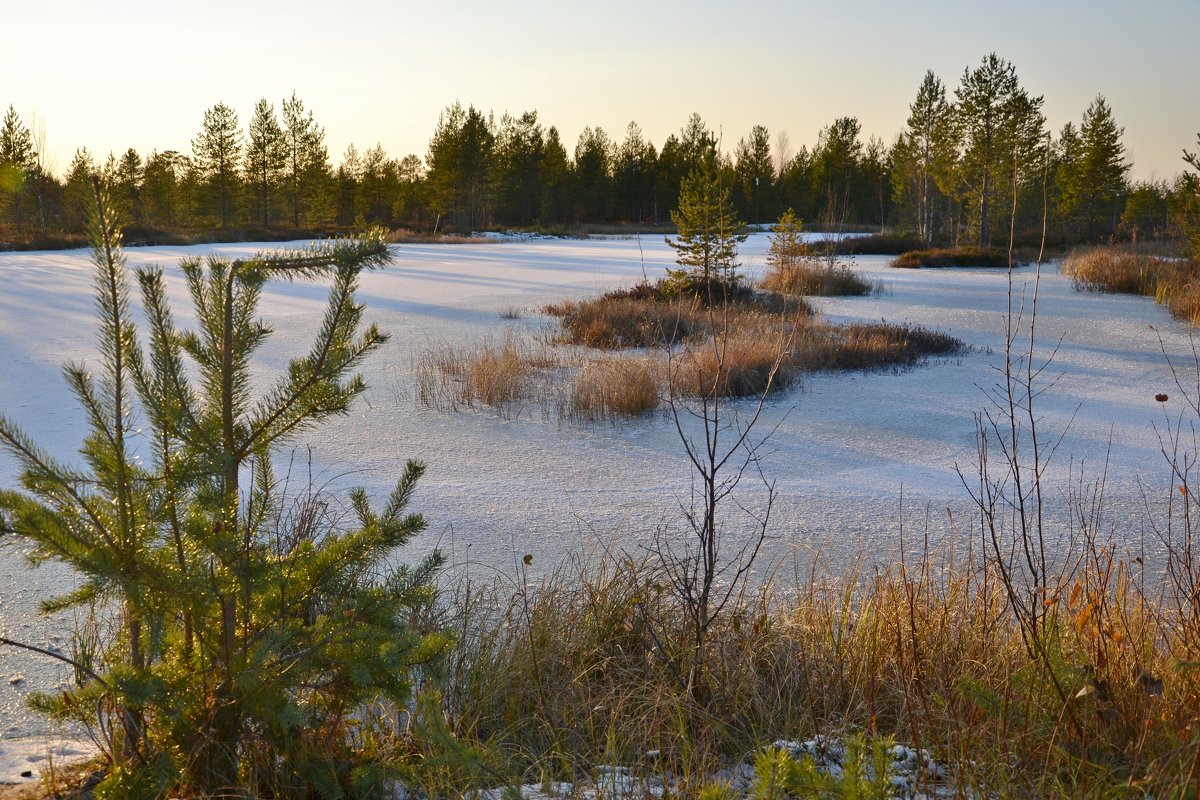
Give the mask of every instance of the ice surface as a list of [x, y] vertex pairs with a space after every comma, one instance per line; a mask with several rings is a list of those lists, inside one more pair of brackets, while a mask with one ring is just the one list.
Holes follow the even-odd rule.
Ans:
[[96, 753], [95, 746], [84, 742], [55, 740], [44, 738], [8, 739], [0, 740], [0, 784], [19, 784], [41, 780], [46, 772], [92, 758]]
[[[674, 258], [660, 236], [627, 239], [499, 241], [479, 245], [397, 245], [392, 267], [363, 277], [361, 295], [369, 318], [394, 336], [364, 367], [371, 388], [348, 415], [295, 442], [294, 477], [339, 488], [361, 484], [381, 498], [411, 457], [429, 465], [413, 503], [432, 524], [409, 557], [439, 545], [456, 565], [511, 576], [523, 555], [530, 553], [539, 572], [565, 558], [643, 547], [659, 525], [679, 529], [690, 486], [687, 463], [673, 426], [662, 416], [611, 425], [544, 422], [538, 412], [507, 421], [488, 411], [451, 413], [420, 407], [415, 400], [413, 356], [440, 341], [464, 342], [547, 324], [535, 311], [549, 301], [581, 296], [661, 274]], [[928, 532], [935, 543], [969, 529], [969, 502], [955, 465], [974, 476], [976, 419], [1002, 360], [1008, 282], [1005, 270], [889, 270], [886, 257], [858, 257], [856, 268], [887, 287], [882, 296], [818, 300], [828, 318], [908, 321], [949, 332], [971, 345], [971, 352], [909, 371], [812, 375], [798, 388], [771, 398], [760, 431], [776, 427], [763, 468], [778, 492], [763, 568], [786, 575], [809, 567], [816, 551], [824, 568], [839, 572], [855, 556], [886, 560], [898, 552], [901, 512], [910, 541]], [[1145, 298], [1076, 293], [1053, 265], [1043, 271], [1037, 308], [1039, 353], [1058, 349], [1047, 375], [1058, 376], [1054, 389], [1038, 399], [1039, 419], [1046, 442], [1066, 432], [1049, 475], [1052, 523], [1061, 523], [1067, 513], [1061, 498], [1073, 476], [1099, 476], [1108, 461], [1109, 523], [1131, 548], [1154, 537], [1141, 529], [1143, 483], [1154, 501], [1169, 482], [1155, 429], [1177, 405], [1177, 391], [1158, 342], [1178, 364], [1192, 362], [1188, 329]], [[84, 422], [60, 375], [60, 363], [94, 357], [92, 271], [86, 250], [0, 254], [5, 289], [0, 294], [0, 409], [50, 452], [64, 457], [77, 450]], [[0, 548], [0, 631], [15, 638], [69, 647], [70, 619], [36, 619], [37, 600], [72, 585], [71, 575], [53, 566], [31, 571], [12, 544]], [[264, 385], [282, 372], [289, 357], [304, 351], [325, 305], [322, 286], [280, 283], [264, 291], [263, 313], [276, 332], [260, 358]], [[40, 723], [20, 711], [20, 698], [31, 689], [52, 689], [69, 675], [23, 654], [0, 650], [0, 675], [24, 675], [21, 685], [0, 684], [0, 737], [38, 735]], [[180, 324], [191, 322], [177, 261], [182, 256], [217, 252], [236, 258], [270, 245], [129, 248], [130, 265], [163, 264]], [[742, 248], [743, 264], [752, 275], [762, 271], [769, 237], [754, 233]], [[1013, 276], [1018, 298], [1030, 299], [1034, 269], [1022, 266]], [[0, 455], [0, 485], [12, 486], [16, 465]], [[763, 492], [748, 481], [742, 499], [751, 506], [763, 502]], [[521, 320], [503, 320], [496, 312], [514, 307], [528, 310]], [[1158, 391], [1173, 395], [1165, 410], [1153, 397]]]

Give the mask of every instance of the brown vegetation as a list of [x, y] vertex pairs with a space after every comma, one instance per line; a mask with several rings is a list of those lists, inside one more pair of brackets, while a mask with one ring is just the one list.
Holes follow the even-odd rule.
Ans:
[[606, 357], [587, 361], [579, 368], [572, 385], [570, 413], [573, 417], [590, 421], [636, 416], [650, 412], [657, 408], [662, 394], [659, 383], [660, 368], [651, 357]]
[[[705, 308], [697, 298], [684, 299], [663, 294], [655, 284], [642, 284], [595, 298], [554, 304], [545, 311], [560, 318], [560, 331], [547, 340], [508, 332], [502, 342], [488, 341], [472, 346], [433, 346], [418, 359], [418, 399], [423, 405], [451, 408], [491, 407], [507, 414], [518, 413], [524, 402], [540, 407], [543, 416], [592, 420], [638, 415], [653, 410], [670, 391], [675, 396], [745, 397], [788, 387], [799, 373], [832, 370], [864, 370], [912, 366], [925, 357], [951, 355], [966, 348], [958, 338], [916, 326], [877, 322], [834, 325], [821, 321], [803, 300], [778, 293], [745, 293], [740, 301]], [[610, 351], [602, 356], [588, 351]]]
[[538, 582], [465, 589], [454, 600], [446, 623], [457, 631], [460, 644], [446, 697], [452, 729], [495, 759], [498, 771], [530, 781], [570, 778], [574, 764], [628, 764], [634, 774], [668, 773], [676, 777], [678, 796], [694, 796], [722, 769], [776, 738], [798, 739], [866, 730], [927, 749], [948, 769], [948, 774], [924, 773], [914, 790], [954, 787], [960, 797], [1094, 797], [1136, 788], [1136, 795], [1177, 796], [1196, 776], [1200, 721], [1200, 634], [1195, 593], [1185, 579], [1159, 587], [1145, 577], [1146, 566], [1114, 557], [1111, 550], [1089, 539], [1059, 572], [1059, 582], [1037, 602], [1045, 607], [1052, 668], [1032, 661], [1017, 622], [1008, 614], [1005, 583], [993, 569], [953, 550], [920, 552], [892, 567], [851, 568], [835, 579], [815, 570], [792, 581], [777, 578], [740, 594], [712, 632], [706, 657], [714, 676], [711, 694], [703, 705], [686, 695], [677, 678], [688, 648], [659, 632], [686, 629], [679, 603], [661, 588], [668, 581], [652, 561], [611, 557], [589, 565], [572, 561]]
[[963, 246], [959, 247], [917, 250], [904, 253], [892, 261], [890, 266], [896, 268], [938, 268], [971, 267], [1005, 268], [1009, 266], [1009, 255], [1004, 249]]
[[762, 278], [761, 287], [766, 291], [805, 296], [859, 296], [871, 293], [873, 287], [845, 264], [816, 259], [808, 259], [769, 267]]
[[1099, 247], [1072, 251], [1064, 261], [1061, 269], [1062, 274], [1073, 279], [1076, 288], [1081, 291], [1122, 293], [1152, 297], [1159, 303], [1167, 306], [1172, 315], [1193, 325], [1200, 325], [1200, 269], [1193, 260], [1162, 258], [1110, 247]]

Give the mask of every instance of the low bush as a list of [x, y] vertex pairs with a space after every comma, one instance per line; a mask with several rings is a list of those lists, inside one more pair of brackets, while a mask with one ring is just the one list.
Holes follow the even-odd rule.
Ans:
[[738, 286], [725, 302], [711, 306], [694, 297], [681, 296], [668, 281], [643, 281], [631, 287], [613, 290], [595, 298], [546, 305], [544, 312], [561, 320], [559, 342], [603, 349], [638, 348], [668, 346], [705, 337], [727, 324], [729, 317], [747, 314], [770, 314], [789, 318], [811, 316], [812, 308], [803, 299], [771, 291], [755, 291], [748, 287]]
[[966, 350], [966, 345], [960, 340], [947, 334], [914, 325], [879, 322], [856, 322], [838, 326], [824, 325], [810, 326], [799, 333], [791, 347], [789, 365], [795, 369], [806, 371], [832, 371], [881, 369], [912, 366], [929, 357], [953, 355]]
[[690, 337], [705, 327], [702, 311], [693, 303], [681, 301], [649, 300], [618, 296], [564, 302], [546, 307], [546, 312], [561, 319], [561, 342], [605, 349], [651, 347], [670, 345]]
[[1006, 250], [998, 248], [984, 248], [968, 246], [917, 250], [904, 253], [892, 261], [890, 266], [896, 268], [940, 268], [973, 267], [1005, 268], [1009, 266], [1009, 258]]

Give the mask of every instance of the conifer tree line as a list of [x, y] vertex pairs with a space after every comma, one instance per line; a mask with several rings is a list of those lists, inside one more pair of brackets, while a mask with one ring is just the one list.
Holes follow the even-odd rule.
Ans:
[[0, 234], [18, 238], [83, 232], [90, 174], [102, 174], [128, 227], [162, 231], [220, 229], [341, 230], [377, 225], [427, 232], [464, 232], [497, 226], [554, 229], [589, 223], [667, 223], [679, 202], [680, 186], [696, 170], [710, 170], [728, 190], [739, 218], [768, 223], [789, 209], [810, 224], [880, 226], [919, 238], [929, 244], [992, 244], [1013, 227], [1019, 239], [1040, 235], [1045, 210], [1051, 239], [1066, 242], [1163, 237], [1177, 226], [1196, 189], [1185, 180], [1130, 181], [1122, 128], [1107, 100], [1098, 94], [1079, 119], [1052, 133], [1043, 114], [1043, 99], [1022, 87], [1014, 65], [992, 53], [964, 71], [954, 86], [928, 71], [916, 91], [904, 128], [891, 143], [864, 134], [856, 116], [841, 117], [822, 127], [813, 146], [792, 147], [786, 134], [757, 125], [735, 143], [723, 142], [697, 113], [656, 148], [634, 121], [618, 136], [587, 126], [572, 146], [534, 110], [500, 116], [455, 102], [440, 114], [425, 155], [390, 156], [381, 145], [347, 148], [336, 165], [326, 146], [325, 129], [294, 93], [277, 105], [263, 97], [244, 123], [232, 107], [219, 102], [204, 112], [189, 152], [128, 150], [102, 159], [81, 146], [62, 175], [51, 174], [44, 162], [43, 133], [10, 108], [0, 124]]

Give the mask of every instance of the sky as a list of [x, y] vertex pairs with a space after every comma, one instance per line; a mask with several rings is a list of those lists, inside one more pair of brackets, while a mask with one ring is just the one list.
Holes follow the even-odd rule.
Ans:
[[0, 110], [11, 104], [26, 122], [42, 130], [51, 168], [61, 174], [81, 144], [100, 157], [132, 147], [141, 152], [174, 149], [188, 154], [207, 108], [221, 101], [235, 108], [244, 126], [260, 96], [278, 105], [294, 92], [326, 130], [326, 142], [335, 164], [351, 142], [362, 150], [380, 143], [390, 156], [425, 155], [440, 112], [456, 100], [501, 115], [536, 110], [542, 125], [556, 125], [570, 152], [584, 126], [601, 127], [619, 142], [632, 120], [656, 146], [698, 112], [729, 152], [757, 123], [787, 136], [793, 149], [814, 144], [821, 128], [841, 116], [857, 116], [864, 132], [890, 143], [901, 130], [925, 70], [933, 70], [952, 92], [964, 72], [992, 51], [1014, 64], [1024, 89], [1045, 98], [1044, 112], [1053, 131], [1079, 119], [1096, 94], [1105, 95], [1122, 127], [1133, 178], [1170, 178], [1182, 170], [1182, 149], [1197, 150], [1200, 114], [1200, 0], [1009, 0], [786, 2], [607, 0], [601, 3], [464, 0], [448, 3], [366, 0], [318, 3], [311, 0], [212, 0], [206, 3], [163, 3], [159, 0], [55, 0], [6, 8], [0, 50]]

